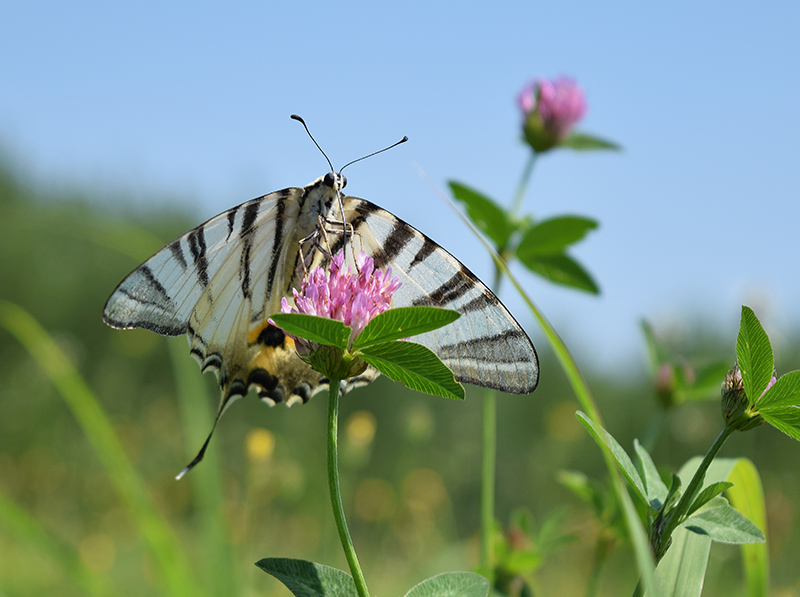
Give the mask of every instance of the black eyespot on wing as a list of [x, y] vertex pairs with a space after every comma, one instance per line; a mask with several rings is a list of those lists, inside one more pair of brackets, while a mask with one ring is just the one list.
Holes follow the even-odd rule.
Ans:
[[217, 353], [213, 353], [206, 356], [201, 364], [201, 372], [204, 372], [209, 369], [221, 371], [223, 367], [223, 362], [221, 356]]
[[231, 384], [226, 396], [225, 401], [226, 402], [235, 397], [239, 396], [243, 397], [247, 392], [247, 387], [241, 380], [235, 379]]
[[275, 403], [283, 403], [285, 400], [285, 392], [283, 386], [278, 385], [271, 390], [263, 392], [258, 392], [261, 399], [267, 398], [271, 399]]
[[294, 393], [300, 397], [303, 403], [305, 403], [309, 401], [311, 397], [311, 386], [306, 382], [300, 382], [294, 389]]
[[284, 345], [285, 339], [285, 335], [282, 330], [270, 324], [263, 328], [255, 342], [257, 344], [261, 344], [268, 347], [280, 347]]
[[279, 403], [283, 398], [283, 388], [278, 385], [278, 378], [262, 368], [256, 368], [249, 374], [247, 383], [248, 387], [254, 385], [258, 386], [258, 393], [260, 397], [269, 397], [275, 399], [273, 395], [279, 387], [280, 400], [274, 400]]

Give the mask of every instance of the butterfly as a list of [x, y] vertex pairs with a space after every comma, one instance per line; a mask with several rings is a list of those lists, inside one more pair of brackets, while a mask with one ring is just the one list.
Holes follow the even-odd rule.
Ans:
[[[222, 394], [214, 426], [230, 403], [253, 389], [267, 404], [305, 402], [328, 385], [328, 380], [297, 356], [291, 339], [267, 320], [280, 310], [281, 297], [291, 298], [309, 267], [326, 264], [340, 249], [351, 255], [363, 251], [374, 259], [376, 268], [390, 267], [402, 284], [393, 297], [393, 306], [424, 305], [456, 309], [462, 316], [449, 326], [411, 338], [433, 350], [454, 373], [456, 380], [520, 395], [532, 392], [538, 383], [538, 358], [531, 340], [498, 298], [456, 258], [414, 227], [369, 201], [341, 194], [347, 180], [339, 171], [324, 175], [303, 188], [288, 188], [256, 198], [215, 216], [167, 245], [130, 273], [113, 292], [104, 307], [103, 320], [117, 329], [144, 328], [166, 336], [187, 335], [192, 356], [199, 362], [202, 371], [215, 371]], [[343, 382], [342, 391], [371, 382], [378, 373], [369, 367], [361, 376]], [[198, 456], [184, 472], [200, 461], [211, 435]]]

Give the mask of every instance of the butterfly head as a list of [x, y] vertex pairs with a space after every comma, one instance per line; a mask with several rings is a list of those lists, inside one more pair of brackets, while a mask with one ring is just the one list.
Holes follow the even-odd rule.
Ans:
[[323, 178], [323, 184], [329, 187], [335, 191], [340, 191], [347, 185], [347, 181], [343, 174], [332, 172], [328, 172]]

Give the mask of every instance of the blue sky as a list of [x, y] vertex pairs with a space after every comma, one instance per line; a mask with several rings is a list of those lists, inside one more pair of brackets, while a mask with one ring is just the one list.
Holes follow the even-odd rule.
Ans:
[[[620, 359], [639, 358], [638, 319], [646, 317], [665, 329], [697, 314], [735, 335], [741, 303], [753, 306], [777, 344], [786, 325], [800, 324], [800, 277], [797, 273], [800, 171], [798, 160], [800, 76], [800, 5], [790, 2], [584, 2], [434, 3], [226, 2], [7, 2], [0, 39], [0, 146], [23, 175], [38, 188], [90, 189], [96, 201], [113, 208], [171, 200], [195, 210], [198, 222], [248, 199], [283, 187], [304, 185], [326, 171], [326, 164], [290, 114], [301, 113], [336, 166], [409, 135], [410, 143], [348, 169], [348, 192], [379, 204], [433, 237], [482, 277], [490, 278], [490, 261], [418, 173], [415, 163], [441, 188], [452, 178], [472, 185], [508, 203], [528, 154], [520, 142], [515, 94], [530, 77], [572, 75], [586, 90], [590, 110], [580, 128], [623, 144], [624, 153], [552, 153], [539, 161], [525, 206], [539, 217], [569, 213], [595, 216], [602, 224], [575, 252], [604, 289], [599, 299], [558, 288], [520, 271], [523, 283], [586, 365], [612, 366]], [[519, 301], [504, 295], [510, 307], [540, 343], [540, 334]]]

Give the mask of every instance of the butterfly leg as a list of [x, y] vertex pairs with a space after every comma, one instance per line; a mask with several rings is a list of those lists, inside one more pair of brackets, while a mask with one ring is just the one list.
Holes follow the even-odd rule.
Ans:
[[[348, 244], [352, 252], [353, 263], [357, 265], [356, 252], [355, 243], [351, 241], [355, 235], [355, 229], [351, 223], [344, 221], [324, 219], [320, 216], [320, 222], [319, 229], [324, 236], [328, 251], [327, 257], [330, 259], [340, 246]], [[336, 249], [331, 249], [327, 236], [329, 234], [341, 236], [341, 240], [337, 241], [335, 244]], [[351, 242], [347, 244], [348, 236]]]

